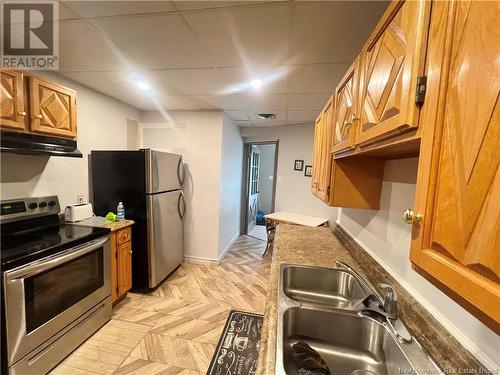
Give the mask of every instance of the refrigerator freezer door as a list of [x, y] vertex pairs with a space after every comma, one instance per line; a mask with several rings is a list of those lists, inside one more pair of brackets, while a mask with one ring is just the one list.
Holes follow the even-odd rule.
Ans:
[[184, 237], [182, 216], [182, 212], [179, 208], [179, 201], [182, 200], [182, 192], [179, 190], [159, 194], [147, 195], [148, 242], [149, 264], [149, 288], [154, 288], [179, 265], [184, 261]]
[[145, 151], [146, 173], [146, 193], [155, 193], [174, 190], [181, 189], [185, 178], [185, 172], [183, 160], [181, 155], [168, 153], [146, 149]]

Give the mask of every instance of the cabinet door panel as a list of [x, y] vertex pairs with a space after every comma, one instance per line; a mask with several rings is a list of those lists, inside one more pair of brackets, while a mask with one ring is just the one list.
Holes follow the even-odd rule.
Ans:
[[325, 107], [323, 111], [321, 126], [321, 142], [320, 151], [321, 149], [320, 158], [320, 167], [319, 182], [317, 192], [317, 196], [327, 203], [329, 199], [329, 193], [331, 170], [332, 157], [331, 154], [333, 130], [333, 96], [332, 96]]
[[5, 70], [5, 71], [0, 72], [0, 125], [3, 127], [20, 130], [25, 130], [24, 93], [23, 84], [23, 75], [21, 72]]
[[427, 29], [430, 3], [426, 2], [406, 1], [401, 3], [395, 3], [396, 7], [386, 23], [376, 35], [371, 39], [361, 57], [361, 102], [360, 121], [356, 136], [356, 144], [366, 144], [418, 126], [419, 109], [413, 100], [418, 77], [423, 71], [423, 59], [425, 54]]
[[449, 17], [447, 33], [443, 22], [441, 30], [447, 36], [449, 62], [442, 67], [443, 91], [439, 98], [438, 108], [444, 108], [442, 115], [437, 116], [437, 131], [433, 146], [421, 151], [432, 152], [430, 174], [429, 190], [422, 189], [417, 201], [424, 205], [425, 213], [423, 224], [414, 229], [418, 235], [412, 244], [411, 258], [414, 263], [464, 299], [469, 304], [494, 320], [498, 326], [500, 322], [500, 207], [500, 114], [500, 65], [498, 59], [498, 47], [500, 43], [500, 30], [497, 24], [497, 16], [500, 12], [500, 2], [487, 2], [462, 1], [451, 3], [447, 9]]
[[72, 90], [44, 81], [34, 77], [30, 77], [30, 96], [31, 118], [31, 131], [44, 134], [71, 138], [75, 138], [77, 133], [76, 120], [76, 93]]
[[321, 153], [321, 136], [322, 127], [321, 129], [322, 119], [322, 114], [321, 112], [316, 120], [315, 125], [314, 137], [313, 146], [313, 166], [311, 182], [311, 188], [312, 192], [316, 195], [318, 190], [320, 176], [321, 170], [321, 163], [320, 159]]
[[132, 268], [131, 259], [132, 253], [131, 244], [132, 243], [128, 242], [118, 246], [118, 268], [118, 292], [119, 296], [124, 294], [131, 289], [132, 285]]
[[335, 153], [349, 149], [354, 148], [355, 126], [357, 126], [356, 113], [358, 109], [357, 106], [357, 84], [356, 75], [358, 74], [357, 67], [357, 61], [350, 68], [336, 89], [335, 100], [335, 107], [333, 124], [334, 128], [333, 141], [333, 152]]
[[117, 269], [118, 265], [117, 242], [117, 238], [116, 233], [112, 233], [111, 238], [111, 266], [112, 270], [111, 275], [111, 288], [112, 302], [115, 302], [118, 298], [118, 271]]

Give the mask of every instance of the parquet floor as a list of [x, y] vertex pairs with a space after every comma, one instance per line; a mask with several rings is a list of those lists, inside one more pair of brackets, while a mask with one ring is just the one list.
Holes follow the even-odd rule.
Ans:
[[162, 285], [155, 291], [147, 295], [131, 293], [113, 309], [113, 318], [109, 322], [52, 371], [53, 375], [130, 374], [175, 374], [190, 375], [205, 374], [230, 309], [236, 309], [264, 314], [270, 259], [269, 255], [264, 259], [260, 258], [267, 243], [250, 237], [242, 236], [234, 244], [220, 265], [214, 266], [185, 263]]

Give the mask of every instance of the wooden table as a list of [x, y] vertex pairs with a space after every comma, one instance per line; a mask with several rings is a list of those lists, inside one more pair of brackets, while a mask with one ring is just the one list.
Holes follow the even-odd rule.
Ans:
[[322, 218], [285, 211], [280, 211], [266, 215], [265, 214], [265, 219], [276, 223], [284, 223], [304, 226], [313, 227], [317, 227], [325, 225], [328, 225], [328, 218]]

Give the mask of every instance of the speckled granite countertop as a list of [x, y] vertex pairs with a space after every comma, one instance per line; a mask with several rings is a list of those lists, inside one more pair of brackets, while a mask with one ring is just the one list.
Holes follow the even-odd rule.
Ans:
[[126, 220], [114, 222], [107, 221], [104, 217], [95, 216], [94, 217], [77, 222], [74, 223], [74, 225], [78, 225], [96, 227], [100, 227], [109, 228], [112, 232], [134, 224], [134, 220]]
[[381, 282], [389, 283], [395, 287], [398, 294], [400, 315], [413, 334], [440, 367], [447, 370], [451, 373], [458, 373], [460, 369], [477, 369], [481, 367], [478, 361], [452, 336], [393, 278], [372, 258], [356, 244], [338, 227], [334, 228], [335, 235], [330, 228], [313, 228], [279, 224], [275, 240], [269, 280], [266, 309], [262, 334], [257, 374], [275, 374], [275, 368], [277, 311], [277, 305], [280, 265], [288, 263], [334, 268], [336, 260], [341, 260], [357, 270], [362, 270], [375, 285]]

